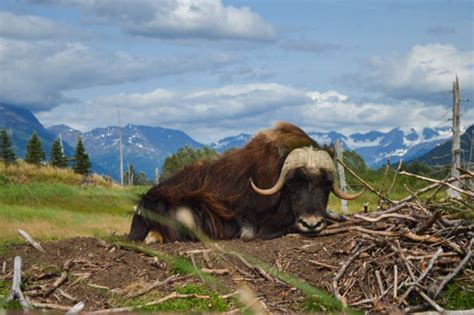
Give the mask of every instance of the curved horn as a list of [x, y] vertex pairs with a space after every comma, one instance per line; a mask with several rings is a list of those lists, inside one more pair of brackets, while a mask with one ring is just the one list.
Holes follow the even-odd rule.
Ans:
[[355, 199], [359, 197], [365, 192], [365, 188], [361, 191], [355, 194], [348, 194], [342, 191], [338, 186], [336, 182], [334, 182], [332, 188], [332, 192], [338, 197], [345, 200], [351, 200]]
[[283, 169], [278, 180], [274, 186], [268, 189], [262, 189], [256, 186], [251, 177], [250, 179], [250, 183], [252, 187], [255, 192], [261, 195], [267, 196], [275, 194], [280, 191], [283, 187], [286, 181], [286, 176], [287, 172]]

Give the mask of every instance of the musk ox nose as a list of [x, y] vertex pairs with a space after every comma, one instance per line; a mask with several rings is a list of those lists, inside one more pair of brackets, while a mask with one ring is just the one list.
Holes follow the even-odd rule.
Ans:
[[322, 230], [325, 226], [326, 224], [323, 218], [319, 216], [311, 215], [305, 215], [299, 217], [296, 224], [297, 228], [302, 232], [318, 232]]

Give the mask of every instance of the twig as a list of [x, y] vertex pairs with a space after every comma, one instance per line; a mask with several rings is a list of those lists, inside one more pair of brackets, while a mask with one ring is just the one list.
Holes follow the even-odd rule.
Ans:
[[449, 183], [457, 181], [464, 179], [470, 178], [470, 176], [466, 175], [461, 175], [463, 176], [455, 177], [451, 177], [447, 179], [431, 185], [425, 187], [414, 192], [409, 196], [401, 200], [397, 203], [397, 205], [402, 203], [405, 202], [409, 202], [421, 195], [429, 191], [438, 187], [444, 183]]
[[365, 252], [374, 247], [376, 245], [371, 245], [361, 249], [357, 249], [355, 253], [346, 261], [338, 272], [335, 276], [332, 281], [333, 294], [335, 295], [337, 299], [343, 303], [343, 305], [347, 305], [345, 298], [340, 295], [338, 287], [338, 282], [350, 264], [363, 252]]
[[[98, 310], [85, 313], [88, 314], [99, 314], [112, 313], [127, 312], [131, 312], [137, 309], [142, 308], [148, 306], [158, 305], [163, 303], [171, 299], [188, 298], [206, 299], [210, 299], [210, 296], [206, 295], [192, 294], [180, 294], [176, 292], [172, 292], [172, 293], [166, 296], [155, 301], [152, 301], [141, 305], [126, 307], [115, 308]], [[219, 296], [220, 298], [225, 299], [232, 297], [235, 293]]]
[[474, 243], [474, 238], [472, 238], [468, 246], [468, 251], [466, 255], [456, 268], [449, 274], [443, 278], [443, 280], [436, 290], [433, 296], [436, 299], [447, 284], [459, 273], [470, 260], [473, 254], [472, 246]]
[[30, 306], [21, 289], [22, 280], [21, 277], [22, 260], [20, 256], [15, 256], [14, 261], [14, 272], [13, 277], [12, 290], [10, 296], [5, 300], [8, 302], [17, 299], [21, 305], [23, 309], [24, 312], [28, 312]]
[[371, 218], [373, 217], [369, 217], [362, 215], [358, 214], [354, 214], [353, 217], [369, 222], [377, 222], [383, 219], [388, 218], [397, 218], [404, 219], [412, 221], [418, 221], [416, 219], [410, 216], [404, 215], [402, 214], [391, 213], [387, 214], [383, 214], [377, 217]]
[[35, 241], [26, 231], [19, 229], [18, 230], [19, 235], [23, 237], [28, 243], [36, 249], [44, 253], [45, 251], [41, 244]]
[[5, 260], [3, 263], [2, 269], [2, 273], [5, 274], [6, 274], [6, 270], [7, 264]]
[[381, 271], [377, 270], [375, 272], [377, 282], [379, 287], [380, 292], [381, 296], [384, 292], [386, 290], [384, 289], [381, 277], [380, 272]]
[[474, 193], [472, 192], [461, 189], [445, 181], [441, 181], [433, 179], [419, 175], [414, 174], [406, 172], [407, 171], [404, 171], [400, 172], [400, 175], [404, 175], [406, 176], [413, 177], [427, 181], [434, 183], [441, 184], [439, 185], [444, 185], [454, 190], [467, 195], [474, 198]]
[[426, 221], [424, 225], [419, 228], [415, 233], [419, 235], [424, 233], [442, 216], [443, 212], [442, 210], [438, 210], [431, 216], [429, 220]]
[[398, 165], [394, 176], [391, 184], [387, 192], [387, 196], [389, 196], [391, 192], [394, 187], [396, 180], [398, 174], [401, 168], [403, 159], [400, 159], [398, 163]]
[[51, 309], [59, 311], [66, 312], [70, 310], [71, 308], [70, 306], [58, 305], [59, 304], [48, 303], [32, 302], [31, 305], [36, 308], [47, 309]]
[[85, 307], [85, 303], [83, 302], [79, 302], [69, 309], [66, 313], [66, 315], [73, 315], [78, 314], [83, 311], [83, 310]]
[[433, 300], [420, 289], [416, 287], [415, 288], [415, 289], [419, 295], [435, 309], [439, 312], [442, 313], [444, 312], [444, 308], [443, 308], [440, 306]]
[[360, 182], [362, 183], [364, 187], [371, 191], [375, 194], [381, 199], [391, 204], [395, 204], [396, 203], [382, 195], [378, 192], [369, 184], [365, 181], [351, 169], [341, 160], [337, 158], [335, 159], [348, 171]]
[[398, 288], [398, 268], [396, 264], [394, 264], [394, 277], [393, 294], [393, 298], [395, 299], [397, 298]]
[[130, 298], [135, 298], [142, 295], [147, 293], [152, 290], [158, 287], [165, 285], [179, 279], [174, 275], [160, 281], [156, 281], [152, 284], [151, 285], [140, 290], [136, 292], [128, 294], [127, 297]]
[[399, 301], [404, 301], [415, 287], [420, 284], [420, 283], [431, 270], [432, 269], [437, 258], [443, 253], [443, 249], [440, 247], [431, 259], [428, 266], [427, 267], [413, 283], [409, 283], [408, 285], [411, 285], [400, 298]]
[[309, 262], [318, 266], [319, 266], [330, 269], [338, 269], [338, 267], [337, 267], [323, 263], [313, 260], [309, 260]]

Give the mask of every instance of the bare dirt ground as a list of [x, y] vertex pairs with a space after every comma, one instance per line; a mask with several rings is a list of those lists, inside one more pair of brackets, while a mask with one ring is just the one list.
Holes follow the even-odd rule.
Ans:
[[[461, 220], [453, 221], [445, 220], [445, 226], [433, 224], [426, 214], [406, 210], [396, 214], [372, 214], [334, 225], [317, 237], [307, 237], [300, 235], [290, 235], [272, 240], [243, 242], [239, 240], [215, 242], [220, 250], [210, 249], [207, 244], [190, 242], [146, 245], [146, 249], [152, 249], [174, 259], [157, 258], [121, 245], [120, 238], [106, 242], [93, 238], [76, 238], [43, 243], [45, 254], [28, 245], [13, 245], [4, 253], [0, 255], [0, 265], [6, 262], [6, 271], [0, 278], [10, 282], [13, 274], [13, 258], [20, 255], [23, 259], [23, 275], [24, 291], [30, 300], [36, 303], [46, 303], [69, 307], [80, 301], [85, 303], [85, 310], [92, 311], [129, 305], [134, 294], [158, 281], [170, 280], [139, 296], [140, 304], [167, 296], [185, 285], [193, 284], [202, 285], [209, 290], [222, 296], [234, 292], [245, 286], [250, 288], [268, 311], [282, 313], [318, 310], [318, 307], [308, 308], [308, 293], [289, 281], [278, 276], [278, 272], [283, 272], [299, 279], [306, 283], [331, 293], [352, 307], [379, 313], [392, 313], [407, 307], [410, 302], [425, 308], [441, 307], [436, 304], [427, 305], [420, 295], [439, 297], [436, 291], [446, 289], [445, 278], [467, 279], [470, 284], [474, 283], [472, 258], [474, 226]], [[212, 275], [214, 282], [205, 281], [197, 275], [185, 274], [180, 267], [177, 257], [192, 267]], [[238, 310], [239, 306], [234, 298], [225, 297], [229, 310]], [[326, 302], [318, 299], [319, 310], [325, 310]], [[55, 287], [62, 275], [65, 280]], [[258, 264], [252, 258], [259, 260], [262, 264]]]
[[[109, 292], [115, 292], [124, 295], [145, 287], [156, 281], [168, 278], [173, 272], [168, 264], [135, 252], [114, 247], [105, 247], [96, 238], [75, 238], [66, 240], [46, 243], [42, 244], [47, 253], [42, 253], [28, 245], [13, 245], [6, 255], [0, 255], [0, 262], [7, 261], [7, 273], [11, 273], [14, 255], [23, 257], [24, 283], [28, 285], [28, 290], [33, 290], [36, 286], [52, 282], [52, 278], [58, 278], [66, 261], [73, 259], [74, 263], [69, 271], [70, 278], [48, 297], [40, 296], [33, 297], [34, 301], [72, 306], [75, 301], [69, 299], [60, 293], [65, 293], [76, 300], [85, 302], [86, 310], [94, 310], [117, 307]], [[355, 235], [347, 234], [312, 239], [294, 235], [267, 241], [242, 242], [237, 240], [217, 242], [219, 245], [256, 258], [273, 266], [279, 266], [282, 270], [321, 288], [329, 288], [330, 281], [340, 266], [340, 262], [348, 259]], [[157, 244], [148, 246], [169, 255], [191, 257], [197, 267], [217, 270], [222, 268], [230, 271], [224, 275], [214, 275], [231, 292], [246, 284], [263, 300], [270, 311], [285, 312], [291, 311], [296, 312], [301, 310], [305, 297], [300, 291], [278, 282], [265, 279], [249, 269], [237, 259], [232, 259], [232, 263], [237, 269], [229, 270], [227, 263], [211, 252], [207, 253], [207, 248], [203, 243], [187, 243]], [[174, 292], [177, 286], [190, 283], [200, 283], [199, 278], [186, 276], [178, 280], [156, 289], [164, 295]], [[203, 260], [202, 249], [210, 260]], [[314, 265], [313, 260], [329, 266]]]

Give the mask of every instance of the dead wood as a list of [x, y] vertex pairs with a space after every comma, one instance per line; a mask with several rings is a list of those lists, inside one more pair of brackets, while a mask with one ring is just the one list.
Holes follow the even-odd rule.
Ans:
[[19, 235], [23, 237], [30, 245], [41, 252], [45, 252], [44, 248], [42, 247], [40, 243], [36, 242], [26, 231], [19, 229], [18, 230]]

